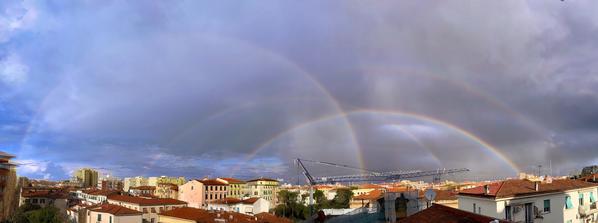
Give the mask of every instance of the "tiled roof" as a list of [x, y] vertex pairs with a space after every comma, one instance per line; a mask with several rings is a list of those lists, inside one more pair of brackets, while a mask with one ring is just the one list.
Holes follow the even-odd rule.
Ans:
[[538, 191], [535, 190], [535, 182], [523, 179], [516, 179], [512, 180], [509, 180], [488, 184], [489, 188], [489, 193], [485, 195], [484, 186], [477, 187], [460, 191], [458, 195], [495, 198], [501, 198], [523, 196], [533, 195], [547, 193], [561, 192], [569, 190], [598, 186], [597, 184], [576, 180], [566, 179], [560, 179], [554, 180], [550, 183], [544, 182], [539, 182]]
[[250, 182], [263, 181], [267, 181], [278, 182], [278, 180], [267, 178], [266, 178], [260, 177], [262, 178], [253, 179], [246, 182]]
[[96, 212], [108, 213], [117, 216], [139, 215], [143, 214], [142, 213], [138, 211], [127, 208], [121, 206], [110, 204], [103, 204], [100, 206], [95, 208], [91, 208], [90, 210]]
[[224, 180], [230, 184], [242, 184], [246, 182], [235, 178], [218, 178]]
[[5, 153], [7, 152], [0, 151], [0, 157], [7, 157], [14, 158], [15, 156], [11, 154]]
[[135, 187], [130, 187], [129, 190], [154, 190], [157, 188], [154, 186], [139, 186]]
[[357, 187], [360, 189], [376, 189], [383, 188], [382, 186], [374, 184], [362, 184]]
[[381, 190], [377, 189], [369, 192], [365, 194], [359, 195], [354, 197], [355, 200], [376, 200], [383, 197], [384, 196], [384, 192]]
[[167, 205], [176, 205], [187, 204], [186, 202], [174, 199], [168, 198], [145, 198], [129, 196], [121, 195], [112, 195], [108, 196], [108, 200], [118, 201], [137, 204], [141, 206]]
[[276, 216], [270, 213], [265, 212], [256, 214], [255, 213], [255, 217], [257, 217], [257, 222], [262, 223], [292, 223], [293, 221], [289, 220], [291, 219]]
[[450, 200], [457, 200], [457, 196], [458, 192], [449, 190], [436, 190], [435, 188], [436, 195], [434, 199], [435, 201]]
[[[234, 212], [229, 212], [219, 211], [219, 212], [187, 207], [182, 207], [160, 213], [161, 216], [167, 216], [182, 219], [191, 220], [196, 222], [207, 223], [212, 223], [225, 221], [229, 223], [248, 223], [257, 222], [255, 217], [248, 215], [238, 213]], [[220, 218], [220, 221], [216, 220]]]
[[24, 190], [21, 194], [22, 197], [33, 198], [39, 198], [39, 197], [43, 198], [60, 199], [66, 199], [67, 197], [67, 193], [57, 190]]
[[117, 194], [120, 192], [116, 190], [102, 190], [90, 189], [88, 190], [83, 190], [82, 192], [89, 195], [102, 195], [106, 196], [110, 195]]
[[229, 197], [224, 199], [216, 200], [215, 200], [210, 203], [219, 204], [236, 204], [241, 203], [248, 204], [252, 204], [259, 200], [261, 198], [255, 197], [245, 199], [241, 199]]
[[[437, 204], [433, 204], [432, 206], [428, 208], [414, 214], [406, 218], [399, 221], [399, 223], [435, 223], [439, 222], [448, 223], [487, 223], [491, 222], [496, 219], [490, 217], [481, 215]], [[507, 222], [509, 221], [499, 220], [499, 222]]]
[[226, 183], [213, 179], [206, 179], [204, 180], [197, 180], [200, 182], [205, 185], [227, 185]]
[[598, 183], [598, 173], [594, 173], [596, 174], [592, 174], [578, 179], [580, 180], [588, 182], [593, 182]]

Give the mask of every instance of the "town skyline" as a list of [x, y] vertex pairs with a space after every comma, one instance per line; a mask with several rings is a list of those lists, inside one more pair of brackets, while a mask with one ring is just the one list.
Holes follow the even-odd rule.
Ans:
[[[593, 27], [597, 27], [594, 2], [522, 2], [518, 1], [429, 3], [385, 2], [373, 5], [356, 2], [281, 2], [231, 3], [215, 2], [137, 3], [93, 1], [70, 3], [10, 0], [0, 5], [0, 71], [0, 149], [16, 156], [18, 175], [38, 179], [68, 179], [77, 168], [86, 167], [106, 170], [119, 177], [148, 176], [229, 176], [241, 178], [265, 177], [293, 179], [298, 175], [292, 159], [303, 158], [337, 163], [373, 170], [430, 170], [446, 168], [468, 168], [470, 178], [515, 177], [520, 172], [536, 173], [540, 164], [545, 174], [564, 175], [597, 163], [598, 109], [596, 66], [591, 59], [598, 56]], [[314, 173], [322, 175], [341, 174], [332, 170], [315, 168]]]

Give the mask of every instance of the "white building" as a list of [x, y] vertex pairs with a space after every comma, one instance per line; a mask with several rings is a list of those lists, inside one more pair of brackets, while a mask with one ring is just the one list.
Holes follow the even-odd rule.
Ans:
[[270, 202], [262, 198], [253, 197], [255, 198], [248, 198], [243, 200], [236, 198], [228, 198], [221, 200], [214, 201], [208, 204], [208, 210], [215, 210], [235, 212], [244, 214], [253, 215], [264, 212], [268, 212], [270, 208]]
[[[109, 204], [102, 204], [101, 206], [90, 208], [87, 211], [86, 223], [142, 223], [142, 213], [138, 211], [123, 207], [115, 205]], [[157, 222], [156, 220], [151, 222]]]
[[119, 192], [118, 191], [110, 190], [100, 190], [92, 189], [90, 190], [79, 190], [72, 192], [71, 193], [74, 197], [80, 200], [83, 204], [90, 205], [103, 203], [107, 201], [107, 197], [110, 195], [118, 194]]
[[594, 184], [576, 180], [567, 179], [553, 180], [549, 179], [542, 181], [532, 181], [524, 179], [507, 180], [461, 191], [458, 196], [458, 203], [459, 209], [497, 218], [511, 220], [515, 222], [523, 222], [527, 223], [540, 222], [550, 223], [555, 222], [571, 223], [584, 222], [596, 222], [598, 219], [598, 211], [596, 208], [596, 197], [598, 193], [598, 184]]
[[179, 200], [167, 198], [150, 198], [136, 197], [120, 195], [112, 195], [108, 197], [108, 203], [111, 204], [116, 205], [137, 211], [142, 212], [142, 217], [145, 222], [156, 223], [158, 218], [158, 214], [165, 211], [187, 206], [187, 203]]

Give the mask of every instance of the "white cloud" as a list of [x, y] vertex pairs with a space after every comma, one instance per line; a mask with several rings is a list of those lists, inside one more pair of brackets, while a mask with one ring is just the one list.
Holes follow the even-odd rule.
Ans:
[[6, 84], [11, 85], [17, 85], [23, 83], [27, 80], [29, 69], [29, 67], [23, 64], [19, 56], [14, 54], [10, 54], [2, 60], [0, 62], [0, 80]]
[[19, 1], [14, 4], [9, 3], [5, 6], [4, 10], [0, 12], [0, 43], [8, 42], [18, 31], [26, 29], [32, 25], [37, 17], [37, 10], [33, 6], [30, 1]]
[[23, 160], [16, 160], [15, 162], [19, 164], [18, 168], [19, 174], [35, 174], [43, 172], [45, 172], [47, 169], [49, 161], [42, 161], [30, 159], [25, 159]]

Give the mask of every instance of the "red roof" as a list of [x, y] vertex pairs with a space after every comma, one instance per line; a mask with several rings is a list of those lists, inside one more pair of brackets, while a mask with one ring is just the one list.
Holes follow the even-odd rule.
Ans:
[[217, 200], [212, 201], [211, 203], [218, 204], [236, 204], [241, 203], [248, 204], [252, 204], [259, 200], [261, 198], [255, 197], [254, 197], [246, 199], [241, 199], [228, 197], [223, 199]]
[[[399, 223], [435, 223], [439, 222], [448, 223], [488, 223], [496, 219], [490, 217], [477, 214], [453, 208], [442, 205], [437, 204], [433, 204], [432, 206], [406, 218], [399, 221]], [[507, 222], [509, 221], [499, 220], [499, 222]]]
[[61, 199], [66, 199], [68, 194], [63, 191], [57, 190], [24, 190], [21, 194], [22, 197], [31, 198], [42, 198]]
[[117, 194], [120, 192], [116, 190], [104, 190], [90, 189], [88, 190], [83, 190], [82, 192], [89, 195], [102, 195], [106, 196], [110, 195]]
[[258, 220], [258, 222], [263, 223], [290, 223], [294, 222], [287, 218], [279, 217], [270, 213], [264, 212], [263, 213], [259, 213], [254, 215]]
[[200, 182], [205, 185], [229, 185], [225, 183], [214, 179], [206, 179], [204, 180], [197, 180]]
[[246, 182], [235, 178], [218, 178], [224, 180], [230, 184], [242, 184]]
[[117, 216], [137, 215], [141, 215], [142, 213], [138, 211], [120, 206], [111, 204], [103, 204], [100, 206], [95, 208], [91, 208], [90, 210], [96, 212], [108, 213]]
[[477, 187], [460, 191], [458, 195], [495, 198], [501, 198], [523, 196], [548, 193], [561, 192], [569, 190], [598, 186], [597, 184], [576, 180], [564, 179], [553, 180], [551, 183], [543, 182], [539, 182], [538, 191], [535, 190], [535, 182], [523, 179], [515, 179], [513, 180], [507, 180], [490, 184], [488, 184], [489, 188], [489, 193], [485, 195], [484, 186]]
[[157, 188], [154, 186], [139, 186], [135, 187], [130, 187], [129, 190], [154, 190]]
[[145, 206], [166, 205], [176, 205], [187, 204], [186, 202], [174, 199], [168, 198], [146, 198], [129, 196], [121, 195], [111, 195], [107, 197], [110, 200], [118, 201], [137, 204], [141, 206]]
[[383, 197], [384, 196], [384, 192], [381, 190], [377, 189], [372, 191], [371, 191], [365, 194], [359, 195], [354, 197], [355, 200], [376, 200]]
[[[187, 207], [182, 207], [160, 213], [161, 216], [166, 216], [195, 221], [195, 222], [208, 223], [222, 222], [222, 220], [231, 223], [246, 223], [257, 222], [255, 217], [252, 216], [234, 212], [229, 212], [219, 211], [219, 212]], [[217, 220], [220, 219], [220, 221]]]

